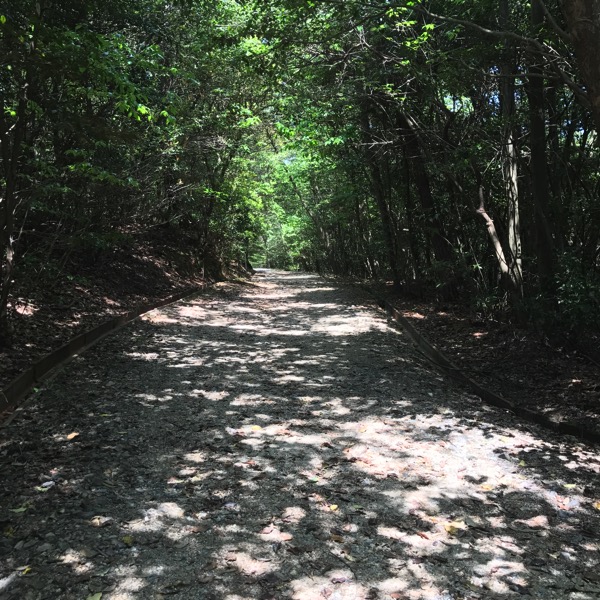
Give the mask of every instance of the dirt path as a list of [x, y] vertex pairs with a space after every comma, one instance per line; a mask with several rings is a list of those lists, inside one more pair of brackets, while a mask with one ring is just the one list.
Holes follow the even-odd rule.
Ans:
[[511, 598], [592, 600], [600, 595], [600, 455], [598, 449], [528, 426], [483, 405], [431, 371], [399, 332], [363, 297], [335, 288], [313, 276], [270, 273], [247, 286], [225, 285], [203, 296], [148, 314], [70, 364], [0, 436], [0, 597], [10, 599], [154, 599], [164, 597], [225, 600], [282, 599], [310, 600]]

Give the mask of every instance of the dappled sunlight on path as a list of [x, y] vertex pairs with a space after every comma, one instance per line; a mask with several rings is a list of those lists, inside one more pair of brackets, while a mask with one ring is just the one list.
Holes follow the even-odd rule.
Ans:
[[598, 542], [600, 501], [598, 449], [527, 426], [461, 391], [425, 365], [406, 340], [364, 297], [333, 287], [315, 276], [269, 272], [247, 285], [224, 284], [214, 291], [148, 314], [67, 367], [1, 437], [3, 489], [0, 496], [2, 525], [0, 591], [7, 598], [59, 598], [117, 600], [170, 597], [193, 599], [410, 599], [509, 598], [514, 597], [592, 599], [600, 594]]

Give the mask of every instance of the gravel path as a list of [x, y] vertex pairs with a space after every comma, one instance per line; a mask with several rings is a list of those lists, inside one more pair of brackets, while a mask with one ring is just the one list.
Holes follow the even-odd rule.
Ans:
[[69, 364], [0, 435], [0, 598], [106, 600], [175, 598], [228, 600], [279, 599], [311, 600], [512, 598], [593, 600], [600, 596], [600, 449], [520, 423], [500, 410], [488, 408], [433, 371], [361, 292], [340, 289], [314, 276], [268, 272], [246, 285], [223, 284], [199, 297], [149, 313]]

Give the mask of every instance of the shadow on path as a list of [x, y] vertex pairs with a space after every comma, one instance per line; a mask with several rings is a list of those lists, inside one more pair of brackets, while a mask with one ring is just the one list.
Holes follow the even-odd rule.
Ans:
[[250, 286], [223, 285], [221, 289], [148, 314], [67, 367], [3, 435], [0, 441], [3, 489], [0, 493], [0, 597], [13, 599], [62, 598], [106, 600], [172, 597], [187, 599], [352, 599], [566, 598], [591, 600], [600, 594], [598, 539], [600, 512], [598, 449], [519, 424], [507, 414], [485, 407], [430, 370], [399, 332], [363, 298], [338, 289], [311, 275], [271, 272]]

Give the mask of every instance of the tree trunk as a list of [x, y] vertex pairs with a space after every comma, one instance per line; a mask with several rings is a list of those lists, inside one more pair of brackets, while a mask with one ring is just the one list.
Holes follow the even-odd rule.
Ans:
[[392, 218], [387, 200], [379, 167], [377, 160], [370, 145], [372, 141], [370, 134], [371, 126], [371, 121], [367, 107], [363, 106], [362, 114], [361, 114], [363, 133], [366, 149], [366, 157], [369, 168], [370, 174], [372, 192], [376, 202], [380, 214], [384, 238], [386, 245], [389, 265], [393, 280], [394, 287], [399, 287], [401, 283], [397, 259], [396, 246], [396, 238], [392, 222]]
[[403, 134], [406, 151], [412, 168], [413, 176], [425, 217], [428, 236], [431, 240], [436, 261], [450, 263], [453, 257], [452, 249], [445, 235], [444, 230], [432, 193], [419, 141], [412, 118], [404, 112], [398, 112], [398, 118], [399, 124]]
[[[510, 46], [504, 49], [504, 59], [500, 67], [502, 79], [500, 96], [504, 130], [503, 134], [504, 156], [503, 169], [507, 203], [508, 251], [507, 274], [510, 294], [518, 298], [523, 298], [522, 256], [519, 205], [518, 173], [518, 155], [515, 130], [515, 89], [516, 57], [514, 48]], [[508, 28], [510, 22], [508, 0], [502, 0], [500, 4], [500, 16], [501, 24], [504, 28]], [[483, 207], [483, 199], [481, 199], [480, 211]], [[486, 218], [485, 212], [479, 212]]]
[[[588, 97], [597, 132], [600, 132], [600, 0], [562, 0], [562, 7], [568, 27], [581, 75], [585, 83]], [[533, 4], [539, 6], [539, 0], [535, 0]]]
[[[549, 185], [547, 169], [546, 148], [546, 135], [545, 114], [543, 57], [533, 52], [530, 57], [529, 71], [530, 75], [527, 86], [530, 114], [530, 137], [532, 185], [532, 193], [535, 211], [536, 252], [541, 289], [550, 294], [554, 275], [555, 258], [554, 246], [549, 221]], [[531, 8], [531, 21], [533, 30], [537, 31], [543, 24], [544, 16], [543, 10], [538, 2], [533, 2]]]
[[14, 259], [14, 221], [17, 202], [17, 188], [18, 166], [21, 156], [21, 145], [25, 137], [26, 129], [26, 111], [27, 101], [25, 87], [17, 109], [16, 122], [12, 128], [12, 136], [9, 132], [10, 128], [6, 122], [4, 102], [0, 102], [0, 156], [5, 183], [3, 194], [0, 189], [0, 286], [0, 346], [9, 344], [10, 335], [8, 321], [8, 304], [9, 294], [12, 282], [12, 274]]

